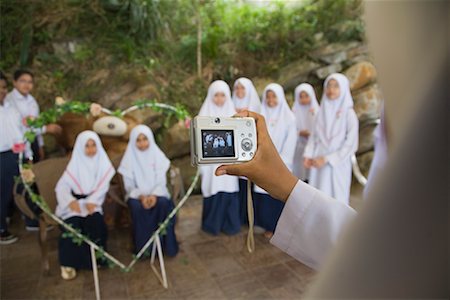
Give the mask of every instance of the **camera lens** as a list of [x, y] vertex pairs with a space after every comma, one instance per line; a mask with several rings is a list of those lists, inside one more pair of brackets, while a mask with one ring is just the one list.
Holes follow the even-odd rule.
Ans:
[[221, 123], [220, 122], [220, 118], [215, 118], [214, 122], [217, 124]]

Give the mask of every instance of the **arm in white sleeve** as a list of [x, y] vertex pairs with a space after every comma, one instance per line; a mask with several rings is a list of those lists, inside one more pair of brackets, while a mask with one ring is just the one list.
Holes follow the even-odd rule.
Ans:
[[292, 170], [293, 161], [296, 147], [297, 139], [297, 132], [295, 124], [292, 125], [294, 126], [289, 126], [285, 141], [284, 142], [283, 148], [280, 154], [281, 157], [284, 163], [288, 166], [289, 170]]
[[100, 207], [102, 206], [105, 199], [107, 193], [109, 189], [110, 185], [109, 181], [103, 184], [96, 190], [90, 195], [86, 198], [85, 199], [86, 203], [91, 203], [95, 204]]
[[125, 176], [122, 176], [126, 193], [126, 200], [127, 202], [128, 198], [139, 199], [140, 196], [143, 195], [142, 191], [138, 188], [137, 188], [135, 183], [133, 179]]
[[314, 150], [316, 137], [313, 132], [311, 134], [308, 139], [308, 141], [305, 148], [303, 156], [304, 158], [308, 158], [312, 159], [314, 154]]
[[167, 184], [167, 180], [166, 176], [167, 170], [166, 172], [160, 171], [158, 171], [156, 175], [156, 184], [153, 190], [152, 189], [152, 194], [161, 197], [168, 197]]
[[354, 111], [355, 110], [350, 110], [347, 115], [347, 120], [346, 137], [343, 146], [338, 150], [330, 154], [326, 155], [327, 162], [328, 162], [333, 166], [338, 166], [341, 162], [349, 160], [351, 156], [355, 153], [358, 147], [358, 143], [359, 135], [358, 131], [359, 127], [358, 119]]
[[299, 180], [290, 195], [283, 210], [277, 225], [275, 233], [270, 242], [291, 256], [314, 269], [318, 269], [325, 259], [327, 255], [333, 247], [346, 225], [353, 219], [356, 213], [352, 208], [328, 196], [311, 186]]
[[71, 187], [67, 184], [67, 179], [68, 181], [67, 175], [64, 173], [62, 177], [59, 180], [57, 184], [55, 189], [57, 201], [59, 206], [63, 209], [64, 209], [69, 206], [70, 203], [75, 199], [72, 193]]

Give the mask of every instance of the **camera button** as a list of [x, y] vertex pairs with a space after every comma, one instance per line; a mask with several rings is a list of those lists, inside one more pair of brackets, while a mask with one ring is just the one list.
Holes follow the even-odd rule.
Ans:
[[250, 155], [251, 158], [253, 156], [253, 152], [250, 152], [249, 156]]
[[251, 122], [249, 121], [247, 121], [246, 124], [249, 128], [251, 126]]
[[246, 153], [244, 151], [242, 154], [242, 157], [245, 157], [246, 155]]
[[252, 149], [253, 145], [252, 141], [250, 139], [246, 138], [242, 140], [241, 145], [242, 149], [245, 151], [250, 151]]
[[251, 138], [252, 137], [252, 133], [249, 133], [248, 136], [249, 137]]
[[245, 136], [245, 134], [243, 133], [241, 133], [241, 137], [244, 138]]

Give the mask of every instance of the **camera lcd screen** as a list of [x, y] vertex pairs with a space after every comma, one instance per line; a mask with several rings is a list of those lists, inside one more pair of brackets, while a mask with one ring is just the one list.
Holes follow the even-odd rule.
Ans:
[[202, 137], [203, 157], [206, 158], [229, 157], [235, 157], [234, 138], [234, 134], [233, 130], [201, 130]]

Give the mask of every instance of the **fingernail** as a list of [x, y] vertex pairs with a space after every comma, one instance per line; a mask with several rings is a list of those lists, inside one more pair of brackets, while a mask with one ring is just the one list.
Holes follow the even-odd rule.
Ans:
[[219, 169], [221, 170], [217, 170], [217, 176], [225, 175], [226, 174], [226, 170], [224, 169]]

